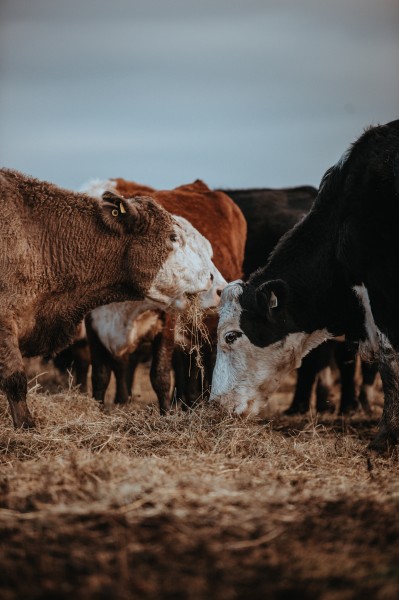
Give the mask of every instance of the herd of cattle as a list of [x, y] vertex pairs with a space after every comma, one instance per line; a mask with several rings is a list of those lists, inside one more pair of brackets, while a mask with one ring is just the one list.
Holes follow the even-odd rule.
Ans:
[[[86, 392], [88, 371], [91, 364], [93, 396], [102, 403], [113, 372], [116, 380], [115, 404], [128, 402], [143, 342], [152, 346], [151, 380], [162, 414], [169, 410], [173, 398], [188, 407], [204, 392], [236, 415], [258, 414], [285, 375], [297, 368], [297, 386], [288, 414], [303, 413], [309, 410], [312, 388], [316, 390], [317, 411], [333, 411], [329, 381], [322, 376], [334, 361], [340, 370], [341, 386], [340, 413], [350, 413], [360, 406], [369, 413], [374, 379], [379, 371], [384, 393], [384, 406], [378, 432], [369, 447], [378, 452], [391, 452], [399, 438], [399, 327], [395, 312], [399, 293], [397, 259], [399, 247], [399, 120], [366, 130], [323, 177], [319, 189], [308, 186], [277, 189], [209, 189], [201, 180], [163, 192], [122, 179], [94, 180], [81, 192], [73, 192], [9, 169], [0, 169], [0, 198], [2, 214], [0, 232], [0, 388], [7, 396], [14, 427], [31, 428], [35, 424], [26, 402], [27, 386], [23, 356], [51, 356], [60, 368], [74, 364], [78, 385]], [[193, 302], [204, 312], [205, 337], [199, 338], [176, 329], [177, 315]], [[362, 359], [363, 388], [356, 394], [355, 372], [358, 353]], [[200, 350], [204, 366], [202, 374], [190, 356]], [[174, 391], [170, 389], [174, 371]]]

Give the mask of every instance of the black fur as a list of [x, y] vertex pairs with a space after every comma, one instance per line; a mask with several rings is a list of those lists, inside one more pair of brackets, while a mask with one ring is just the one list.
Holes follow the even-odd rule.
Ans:
[[334, 335], [345, 335], [356, 343], [365, 338], [364, 310], [353, 290], [353, 286], [366, 285], [375, 322], [381, 332], [386, 335], [394, 351], [387, 352], [381, 345], [379, 356], [380, 371], [385, 395], [384, 411], [379, 433], [372, 447], [377, 450], [385, 450], [397, 441], [399, 429], [399, 378], [398, 374], [399, 326], [396, 311], [399, 301], [399, 273], [396, 260], [399, 255], [399, 237], [397, 233], [399, 218], [399, 202], [396, 163], [399, 150], [399, 120], [387, 124], [368, 129], [351, 147], [345, 159], [328, 170], [322, 180], [317, 198], [307, 216], [284, 236], [277, 245], [265, 267], [252, 274], [248, 281], [248, 288], [254, 291], [266, 281], [282, 279], [289, 285], [290, 294], [283, 314], [274, 324], [267, 318], [260, 322], [250, 293], [242, 294], [239, 299], [245, 319], [241, 322], [245, 332], [253, 336], [256, 327], [258, 337], [267, 340], [279, 339], [295, 331], [312, 331], [325, 328]]

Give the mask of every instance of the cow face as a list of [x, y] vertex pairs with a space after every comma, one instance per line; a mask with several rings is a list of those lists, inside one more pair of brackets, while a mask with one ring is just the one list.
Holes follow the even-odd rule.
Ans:
[[270, 396], [278, 387], [283, 377], [295, 368], [299, 367], [303, 356], [314, 347], [329, 337], [325, 330], [308, 333], [297, 329], [287, 309], [289, 291], [288, 286], [282, 280], [274, 280], [257, 287], [237, 281], [230, 284], [223, 290], [219, 312], [217, 359], [213, 375], [211, 400], [216, 400], [233, 413], [245, 415], [258, 414]]
[[[213, 253], [212, 245], [206, 238], [183, 217], [174, 217], [180, 222], [186, 233], [187, 238], [194, 253], [199, 254], [203, 260], [209, 258], [210, 276], [211, 286], [208, 291], [204, 291], [198, 294], [199, 302], [199, 307], [205, 310], [215, 308], [219, 305], [222, 291], [226, 286], [227, 282], [212, 261]], [[172, 308], [179, 310], [183, 310], [187, 308], [188, 300], [187, 296], [183, 296], [172, 303]]]
[[[102, 195], [103, 205], [103, 217], [107, 225], [117, 233], [132, 235], [127, 260], [136, 286], [145, 299], [158, 303], [164, 308], [170, 307], [185, 308], [187, 294], [191, 295], [209, 291], [213, 288], [215, 279], [220, 292], [225, 282], [211, 260], [212, 248], [209, 242], [184, 218], [172, 215], [151, 198], [143, 197], [124, 199], [111, 191], [107, 191]], [[210, 306], [210, 298], [204, 298], [205, 308]], [[211, 306], [217, 306], [219, 299], [217, 295], [217, 301], [212, 302]], [[215, 290], [212, 296], [216, 296]]]
[[195, 228], [187, 221], [184, 218], [180, 217], [188, 225], [190, 232], [190, 239], [192, 240], [193, 248], [203, 257], [207, 257], [210, 262], [211, 272], [210, 278], [211, 280], [211, 285], [208, 291], [200, 292], [199, 297], [200, 301], [199, 306], [204, 310], [217, 307], [219, 304], [222, 291], [227, 285], [227, 282], [212, 261], [213, 253], [213, 249], [211, 243]]
[[215, 266], [213, 266], [213, 270], [211, 279], [212, 281], [212, 285], [210, 289], [206, 292], [201, 292], [199, 295], [200, 303], [200, 307], [205, 310], [207, 309], [216, 308], [219, 304], [222, 291], [227, 285], [227, 282]]
[[227, 284], [212, 262], [212, 247], [208, 240], [201, 235], [187, 220], [179, 216], [173, 216], [174, 223], [173, 228], [171, 252], [162, 266], [146, 296], [151, 299], [180, 310], [185, 309], [187, 302], [187, 295], [200, 293], [201, 303], [202, 308], [208, 308], [219, 303], [221, 290]]

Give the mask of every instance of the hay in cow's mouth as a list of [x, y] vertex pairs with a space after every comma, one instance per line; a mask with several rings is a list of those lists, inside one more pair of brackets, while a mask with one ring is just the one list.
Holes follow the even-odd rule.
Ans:
[[177, 313], [175, 328], [175, 342], [179, 345], [192, 356], [194, 356], [196, 365], [200, 371], [202, 383], [204, 378], [204, 368], [202, 354], [202, 349], [205, 343], [211, 345], [208, 328], [204, 322], [204, 317], [210, 312], [201, 307], [201, 302], [199, 294], [187, 294], [187, 305], [185, 309]]

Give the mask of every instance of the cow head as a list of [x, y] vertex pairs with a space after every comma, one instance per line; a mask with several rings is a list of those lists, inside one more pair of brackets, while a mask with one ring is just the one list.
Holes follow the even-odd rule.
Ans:
[[[199, 306], [203, 309], [215, 308], [219, 305], [221, 293], [224, 288], [227, 284], [227, 282], [216, 267], [212, 261], [213, 253], [212, 245], [191, 223], [181, 216], [174, 215], [174, 217], [181, 227], [185, 235], [187, 246], [187, 252], [192, 254], [194, 260], [199, 256], [208, 265], [207, 268], [210, 273], [210, 278], [211, 284], [208, 290], [199, 293]], [[178, 310], [184, 310], [187, 306], [187, 295], [173, 302], [171, 306]], [[181, 277], [186, 276], [182, 272]], [[192, 273], [188, 275], [192, 277]]]
[[217, 357], [212, 382], [211, 400], [217, 400], [235, 414], [258, 414], [270, 396], [278, 387], [283, 377], [295, 368], [299, 367], [302, 359], [309, 351], [330, 336], [326, 330], [307, 332], [298, 330], [288, 308], [289, 286], [282, 280], [268, 281], [257, 287], [238, 281], [230, 283], [222, 292], [219, 315]]
[[[171, 286], [175, 286], [176, 290], [181, 289], [185, 290], [185, 294], [176, 295], [170, 306], [178, 310], [184, 310], [187, 305], [187, 294], [194, 294], [199, 292], [200, 306], [204, 309], [215, 307], [219, 304], [221, 292], [227, 283], [212, 261], [213, 250], [210, 243], [191, 223], [181, 216], [174, 215], [173, 217], [178, 226], [178, 236], [181, 244], [176, 249], [176, 254], [171, 256], [167, 259], [154, 283], [155, 287], [162, 285], [162, 281], [168, 281]], [[205, 281], [206, 286], [199, 290], [200, 281]], [[148, 296], [154, 298], [154, 294], [151, 289]]]
[[210, 245], [189, 222], [181, 217], [174, 217], [151, 198], [141, 197], [125, 199], [110, 191], [103, 193], [102, 213], [103, 219], [109, 228], [115, 232], [127, 237], [127, 276], [131, 276], [135, 286], [144, 298], [157, 302], [165, 308], [174, 304], [178, 307], [184, 307], [186, 294], [195, 294], [211, 290], [215, 279], [220, 282], [220, 274], [211, 261], [212, 249]]

